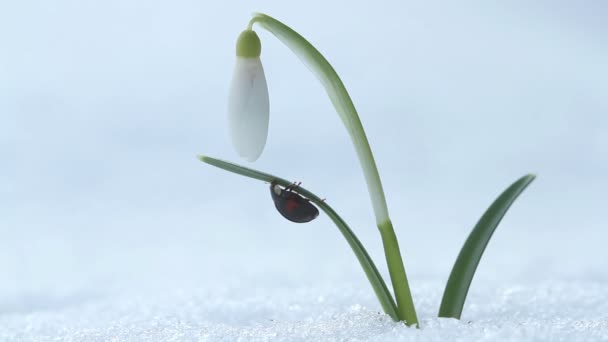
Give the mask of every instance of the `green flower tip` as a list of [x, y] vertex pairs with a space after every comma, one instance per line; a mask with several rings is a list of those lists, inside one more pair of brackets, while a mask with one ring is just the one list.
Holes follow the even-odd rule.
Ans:
[[256, 58], [260, 56], [261, 52], [261, 43], [259, 38], [257, 34], [253, 30], [247, 29], [240, 34], [237, 40], [236, 47], [236, 53], [237, 57]]

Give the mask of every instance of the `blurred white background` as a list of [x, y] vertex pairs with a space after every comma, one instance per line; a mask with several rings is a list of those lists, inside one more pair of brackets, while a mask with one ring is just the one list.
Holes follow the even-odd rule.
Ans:
[[[366, 281], [346, 243], [326, 216], [304, 226], [285, 221], [273, 208], [267, 185], [215, 169], [196, 160], [199, 153], [242, 163], [231, 147], [227, 129], [226, 98], [234, 60], [235, 37], [245, 28], [251, 11], [266, 12], [303, 34], [329, 59], [343, 79], [359, 111], [378, 164], [413, 289], [427, 281], [440, 292], [463, 240], [484, 210], [505, 187], [525, 173], [536, 173], [538, 178], [511, 209], [486, 251], [471, 291], [488, 284], [551, 281], [608, 281], [606, 216], [608, 185], [608, 5], [604, 2], [510, 2], [505, 4], [389, 1], [381, 3], [343, 1], [269, 2], [257, 6], [245, 1], [77, 1], [7, 1], [0, 3], [0, 313], [29, 312], [63, 301], [120, 293], [202, 289], [213, 291], [236, 285], [243, 297], [263, 287], [326, 284], [338, 286], [346, 281], [367, 291]], [[384, 273], [385, 265], [364, 180], [351, 143], [321, 86], [297, 58], [270, 34], [258, 29], [263, 44], [262, 57], [270, 90], [271, 124], [267, 147], [259, 161], [249, 166], [295, 180], [328, 200], [358, 234]]]

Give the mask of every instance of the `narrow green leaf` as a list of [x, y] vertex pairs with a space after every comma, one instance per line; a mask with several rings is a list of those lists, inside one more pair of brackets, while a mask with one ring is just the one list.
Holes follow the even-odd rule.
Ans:
[[462, 248], [453, 267], [444, 292], [438, 315], [440, 317], [448, 317], [460, 319], [469, 288], [483, 253], [495, 230], [512, 204], [517, 198], [535, 178], [534, 174], [529, 174], [522, 177], [506, 189], [492, 204], [486, 211], [480, 219], [470, 234]]
[[[385, 313], [389, 315], [394, 321], [399, 321], [396, 305], [392, 296], [371, 258], [352, 230], [348, 226], [344, 220], [323, 200], [311, 192], [300, 186], [298, 189], [298, 193], [309, 199], [328, 215], [338, 228], [355, 254], [363, 269]], [[206, 156], [199, 156], [200, 160], [206, 163], [233, 173], [270, 183], [274, 181], [284, 187], [291, 185], [293, 183], [283, 178], [225, 161]]]

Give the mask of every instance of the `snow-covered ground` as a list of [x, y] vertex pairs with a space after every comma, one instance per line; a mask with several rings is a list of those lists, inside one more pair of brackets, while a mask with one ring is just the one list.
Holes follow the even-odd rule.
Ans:
[[[608, 278], [603, 248], [606, 235], [556, 233], [537, 249], [532, 246], [552, 234], [546, 230], [532, 229], [520, 223], [523, 202], [533, 196], [531, 192], [503, 223], [489, 247], [475, 279], [461, 321], [435, 317], [446, 278], [466, 228], [435, 238], [438, 230], [409, 234], [400, 234], [422, 329], [409, 329], [383, 315], [370, 287], [346, 244], [327, 218], [323, 217], [308, 225], [290, 224], [275, 213], [264, 185], [255, 183], [244, 186], [268, 202], [260, 220], [268, 223], [267, 227], [240, 222], [212, 225], [196, 222], [196, 212], [180, 212], [182, 218], [150, 213], [158, 217], [106, 222], [109, 228], [89, 231], [84, 222], [72, 221], [73, 228], [59, 235], [43, 224], [13, 233], [9, 243], [4, 239], [0, 255], [4, 279], [0, 291], [0, 340], [15, 341], [61, 340], [84, 341], [317, 341], [387, 341], [396, 340], [429, 341], [497, 341], [583, 341], [608, 339]], [[377, 233], [370, 227], [359, 234], [386, 276]], [[215, 214], [229, 214], [219, 207]]]
[[[23, 1], [0, 1], [0, 314], [0, 341], [265, 341], [303, 340], [312, 341], [608, 341], [608, 234], [606, 217], [608, 186], [608, 56], [606, 6], [602, 1], [581, 3], [535, 2], [466, 5], [441, 1], [405, 2], [307, 1], [304, 7], [280, 0], [256, 9], [247, 1], [58, 1], [31, 4]], [[322, 215], [311, 224], [298, 225], [285, 221], [273, 208], [267, 185], [217, 170], [196, 160], [199, 153], [237, 161], [227, 133], [225, 100], [234, 60], [234, 42], [252, 10], [262, 10], [290, 24], [324, 52], [343, 78], [359, 110], [377, 160], [423, 328], [411, 329], [386, 318], [353, 255], [331, 222]], [[381, 245], [361, 172], [348, 137], [318, 83], [286, 48], [262, 31], [262, 57], [270, 89], [271, 125], [267, 149], [253, 167], [295, 180], [327, 199], [353, 228], [388, 281]], [[539, 176], [510, 210], [490, 243], [473, 282], [461, 321], [436, 318], [443, 287], [460, 246], [482, 212], [507, 185], [529, 171]]]
[[597, 297], [607, 298], [605, 286], [591, 282], [573, 283], [547, 282], [542, 284], [512, 284], [484, 290], [473, 296], [465, 319], [460, 321], [434, 317], [439, 288], [435, 283], [423, 284], [415, 293], [420, 302], [419, 311], [423, 328], [418, 330], [394, 322], [377, 311], [377, 306], [369, 291], [357, 288], [351, 283], [341, 283], [338, 289], [330, 289], [317, 286], [264, 287], [249, 291], [239, 287], [218, 291], [175, 291], [153, 295], [129, 294], [74, 294], [53, 298], [42, 296], [19, 299], [31, 302], [20, 308], [21, 303], [7, 309], [1, 320], [0, 339], [12, 341], [53, 341], [60, 340], [83, 341], [390, 341], [398, 340], [415, 341], [583, 341], [608, 339], [607, 305], [605, 301], [598, 303]]

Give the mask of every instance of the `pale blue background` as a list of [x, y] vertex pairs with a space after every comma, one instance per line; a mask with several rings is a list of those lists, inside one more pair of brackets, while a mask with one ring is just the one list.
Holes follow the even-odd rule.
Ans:
[[[466, 235], [491, 200], [511, 182], [527, 172], [538, 173], [538, 179], [512, 208], [488, 249], [472, 290], [494, 282], [534, 282], [554, 279], [607, 281], [608, 135], [608, 10], [605, 2], [509, 2], [504, 4], [394, 1], [382, 3], [342, 1], [271, 2], [256, 6], [244, 1], [3, 1], [0, 5], [0, 287], [0, 312], [25, 312], [55, 305], [56, 297], [68, 302], [115, 292], [198, 288], [217, 289], [240, 283], [242, 296], [269, 284], [339, 284], [344, 281], [368, 286], [347, 246], [326, 216], [308, 225], [292, 225], [275, 213], [265, 184], [222, 172], [196, 161], [200, 153], [240, 162], [230, 145], [226, 119], [226, 96], [234, 59], [234, 42], [253, 10], [264, 11], [291, 25], [320, 49], [340, 73], [360, 113], [377, 161], [413, 287], [425, 280], [440, 288]], [[266, 151], [253, 167], [299, 181], [328, 200], [360, 236], [384, 272], [379, 236], [355, 153], [321, 86], [292, 53], [267, 32], [259, 31], [263, 44], [262, 57], [270, 90], [271, 126]]]

